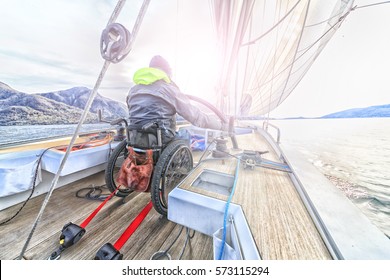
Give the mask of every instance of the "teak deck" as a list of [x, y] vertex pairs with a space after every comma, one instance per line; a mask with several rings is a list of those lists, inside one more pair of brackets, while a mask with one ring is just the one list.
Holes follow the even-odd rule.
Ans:
[[[331, 259], [330, 255], [287, 174], [283, 172], [263, 168], [245, 169], [240, 165], [239, 176], [232, 202], [241, 205], [262, 259]], [[101, 172], [77, 182], [55, 190], [37, 227], [29, 245], [24, 255], [24, 259], [47, 259], [58, 246], [61, 229], [68, 221], [79, 225], [101, 202], [75, 197], [76, 192], [92, 184], [104, 185], [104, 174]], [[112, 198], [86, 228], [86, 234], [79, 242], [62, 253], [61, 259], [93, 259], [101, 246], [108, 242], [114, 244], [121, 234], [149, 201], [151, 196], [147, 193], [133, 193], [124, 200], [117, 197]], [[121, 249], [124, 259], [150, 259], [155, 252], [166, 250], [180, 231], [181, 226], [162, 218], [153, 208], [141, 225]], [[19, 256], [45, 197], [43, 194], [30, 200], [20, 214], [7, 224], [0, 227], [0, 259], [14, 259]], [[190, 239], [184, 252], [182, 259], [213, 259], [212, 238], [196, 231], [194, 237]], [[277, 162], [277, 157], [261, 136], [255, 133], [236, 136], [240, 148], [270, 151], [263, 157]], [[185, 180], [191, 183], [203, 168], [205, 168], [234, 175], [237, 159], [233, 158], [224, 160], [203, 161]], [[177, 241], [169, 251], [173, 259], [177, 259], [185, 243], [187, 235], [185, 228]], [[11, 216], [20, 208], [21, 203], [0, 212], [0, 222]], [[184, 182], [180, 187], [189, 188], [196, 192], [204, 191], [191, 187], [189, 183]], [[216, 195], [217, 199], [228, 200], [225, 195]], [[206, 195], [215, 195], [213, 192]]]

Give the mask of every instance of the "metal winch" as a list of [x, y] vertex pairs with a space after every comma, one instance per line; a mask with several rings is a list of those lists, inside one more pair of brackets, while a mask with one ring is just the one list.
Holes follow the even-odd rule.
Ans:
[[216, 145], [215, 149], [212, 152], [212, 156], [215, 158], [222, 158], [227, 156], [229, 151], [227, 147], [227, 139], [225, 139], [222, 137], [215, 139]]

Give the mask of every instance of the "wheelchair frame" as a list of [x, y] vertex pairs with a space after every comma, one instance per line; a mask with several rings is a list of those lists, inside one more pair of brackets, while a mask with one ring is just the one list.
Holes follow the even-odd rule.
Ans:
[[[164, 147], [161, 139], [161, 130], [157, 125], [156, 129], [157, 147], [150, 148], [154, 154], [153, 158], [158, 159], [153, 163], [154, 167], [151, 178], [149, 188], [153, 205], [156, 211], [162, 215], [167, 216], [168, 206], [168, 198], [169, 192], [181, 182], [193, 168], [193, 163], [192, 152], [184, 140], [173, 140]], [[105, 179], [107, 187], [111, 192], [118, 188], [116, 177], [124, 161], [128, 155], [127, 146], [128, 148], [128, 139], [130, 139], [130, 129], [125, 119], [120, 119], [111, 123], [113, 126], [123, 122], [126, 126], [126, 139], [122, 140], [113, 151], [108, 161], [105, 173]], [[124, 186], [119, 188], [115, 195], [121, 197], [125, 197], [134, 191]], [[156, 123], [149, 123], [142, 127], [141, 131], [148, 131]], [[134, 151], [138, 153], [145, 153], [147, 149], [142, 149], [133, 147]]]

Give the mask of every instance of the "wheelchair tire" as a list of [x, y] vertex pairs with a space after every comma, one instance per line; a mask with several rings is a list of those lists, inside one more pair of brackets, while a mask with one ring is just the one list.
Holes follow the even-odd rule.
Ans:
[[[125, 139], [116, 146], [111, 155], [107, 163], [107, 166], [105, 172], [105, 179], [106, 185], [111, 193], [117, 189], [118, 185], [115, 179], [124, 161], [128, 157], [128, 152], [126, 148], [127, 140]], [[121, 187], [115, 195], [119, 197], [126, 197], [133, 191], [125, 187]]]
[[168, 210], [168, 195], [188, 174], [193, 169], [193, 160], [191, 151], [185, 141], [181, 140], [174, 140], [164, 149], [157, 162], [154, 168], [151, 184], [151, 199], [155, 209], [159, 213], [164, 216], [167, 216]]

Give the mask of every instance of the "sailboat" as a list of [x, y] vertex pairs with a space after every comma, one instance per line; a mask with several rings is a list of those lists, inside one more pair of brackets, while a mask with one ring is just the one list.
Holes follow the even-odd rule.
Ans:
[[[0, 198], [2, 205], [1, 218], [4, 222], [0, 228], [1, 259], [158, 259], [235, 260], [268, 260], [386, 259], [390, 259], [390, 240], [377, 228], [334, 186], [296, 151], [281, 144], [279, 130], [268, 121], [267, 114], [281, 104], [294, 90], [343, 21], [354, 8], [354, 1], [312, 1], [308, 0], [286, 1], [226, 1], [216, 0], [211, 2], [213, 22], [218, 39], [219, 67], [216, 94], [218, 98], [215, 107], [194, 97], [191, 102], [200, 102], [215, 113], [230, 117], [232, 129], [228, 135], [218, 131], [182, 125], [194, 134], [201, 136], [205, 144], [201, 152], [192, 151], [194, 167], [170, 189], [162, 194], [167, 212], [165, 217], [152, 203], [149, 192], [129, 192], [119, 197], [116, 189], [105, 197], [103, 201], [83, 200], [75, 196], [85, 185], [90, 186], [90, 194], [106, 183], [105, 174], [108, 156], [120, 145], [120, 141], [110, 141], [78, 151], [71, 150], [79, 139], [78, 130], [86, 115], [81, 116], [80, 122], [66, 149], [50, 157], [36, 159], [36, 151], [7, 150], [3, 159], [11, 161], [32, 158], [27, 167], [40, 192], [33, 195], [29, 189], [24, 189], [19, 193], [12, 193]], [[87, 113], [110, 63], [120, 63], [131, 51], [151, 1], [144, 0], [132, 31], [115, 21], [126, 1], [119, 1], [102, 35], [101, 48], [104, 64], [86, 107]], [[4, 166], [4, 174], [16, 174], [17, 165], [12, 168]], [[264, 120], [262, 125], [255, 124], [251, 119]], [[84, 165], [76, 164], [88, 157]]]

